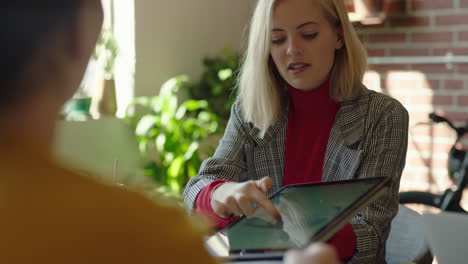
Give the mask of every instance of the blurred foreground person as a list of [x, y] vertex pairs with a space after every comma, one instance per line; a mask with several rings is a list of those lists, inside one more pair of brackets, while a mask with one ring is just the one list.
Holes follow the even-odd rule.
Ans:
[[2, 2], [0, 18], [0, 32], [2, 50], [0, 88], [0, 186], [1, 190], [0, 209], [2, 213], [0, 220], [0, 263], [187, 263], [216, 263], [203, 248], [201, 235], [190, 224], [183, 212], [169, 206], [155, 204], [141, 195], [117, 188], [100, 184], [89, 178], [63, 167], [51, 158], [54, 127], [61, 107], [75, 92], [81, 81], [99, 35], [104, 17], [100, 0], [8, 0]]

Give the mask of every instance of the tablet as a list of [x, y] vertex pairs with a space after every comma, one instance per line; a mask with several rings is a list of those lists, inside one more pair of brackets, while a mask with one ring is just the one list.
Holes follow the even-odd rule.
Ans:
[[327, 241], [364, 207], [378, 198], [386, 189], [391, 177], [380, 177], [378, 178], [360, 179], [332, 182], [309, 183], [284, 186], [270, 197], [273, 203], [281, 213], [282, 221], [275, 223], [273, 219], [267, 215], [263, 208], [258, 208], [256, 212], [257, 217], [253, 218], [242, 217], [237, 220], [207, 239], [205, 244], [210, 253], [216, 257], [233, 260], [282, 259], [284, 252], [292, 248], [302, 248], [314, 241]]

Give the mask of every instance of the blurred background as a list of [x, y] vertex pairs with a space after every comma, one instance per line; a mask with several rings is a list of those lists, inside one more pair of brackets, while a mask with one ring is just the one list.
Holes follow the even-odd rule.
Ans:
[[[177, 197], [190, 177], [195, 175], [203, 159], [212, 154], [224, 129], [234, 97], [233, 87], [241, 50], [243, 35], [255, 1], [211, 0], [188, 1], [184, 0], [158, 1], [103, 0], [105, 8], [105, 22], [103, 31], [80, 90], [65, 106], [61, 122], [83, 122], [116, 119], [128, 127], [141, 157], [140, 177], [158, 185], [151, 191]], [[447, 125], [431, 123], [427, 115], [434, 111], [463, 126], [468, 118], [468, 0], [344, 0], [350, 17], [368, 51], [369, 67], [365, 77], [366, 87], [396, 97], [408, 110], [410, 115], [410, 136], [406, 167], [401, 180], [401, 190], [419, 190], [440, 193], [452, 184], [447, 169], [447, 154], [455, 139], [455, 134]], [[97, 135], [87, 137], [79, 143], [111, 149], [118, 139], [108, 142]], [[59, 145], [76, 139], [77, 130], [73, 133], [63, 132]], [[129, 177], [138, 177], [130, 174], [116, 179], [116, 166], [109, 166], [113, 168], [111, 181], [123, 181]], [[468, 210], [468, 195], [464, 194], [463, 207]], [[468, 141], [462, 140], [459, 148], [465, 148]], [[101, 126], [108, 126], [109, 122], [102, 122]], [[83, 153], [73, 153], [79, 157]]]

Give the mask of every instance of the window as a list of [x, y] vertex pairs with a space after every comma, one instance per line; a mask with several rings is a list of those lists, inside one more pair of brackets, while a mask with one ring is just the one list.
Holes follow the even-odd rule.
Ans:
[[[117, 107], [117, 111], [116, 115], [122, 118], [128, 105], [134, 97], [135, 54], [135, 29], [134, 6], [134, 2], [127, 0], [102, 0], [104, 11], [104, 17], [103, 30], [108, 30], [112, 32], [118, 47], [118, 53], [115, 62], [114, 70], [115, 90]], [[100, 88], [104, 75], [104, 71], [102, 65], [95, 60], [91, 59], [81, 87], [76, 96], [89, 96], [95, 99], [101, 91]]]

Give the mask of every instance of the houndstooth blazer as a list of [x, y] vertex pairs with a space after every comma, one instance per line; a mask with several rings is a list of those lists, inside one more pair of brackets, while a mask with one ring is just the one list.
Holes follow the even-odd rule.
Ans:
[[[349, 263], [385, 263], [385, 245], [390, 229], [390, 224], [398, 209], [398, 192], [400, 179], [405, 163], [408, 133], [408, 112], [396, 99], [364, 88], [350, 99], [340, 103], [327, 146], [324, 163], [322, 181], [329, 181], [386, 176], [393, 179], [385, 195], [371, 204], [353, 218], [351, 222], [356, 235], [356, 252]], [[223, 179], [237, 182], [260, 179], [266, 176], [272, 177], [274, 181], [273, 191], [279, 190], [283, 185], [285, 145], [288, 116], [288, 102], [283, 105], [281, 119], [268, 129], [262, 138], [259, 130], [243, 120], [240, 105], [237, 101], [232, 107], [231, 116], [224, 135], [213, 157], [204, 161], [197, 176], [189, 181], [183, 194], [186, 207], [191, 212], [198, 194], [209, 183], [217, 179]]]

